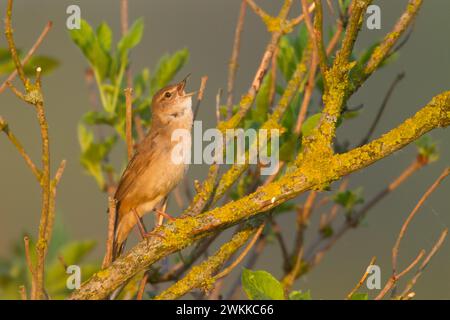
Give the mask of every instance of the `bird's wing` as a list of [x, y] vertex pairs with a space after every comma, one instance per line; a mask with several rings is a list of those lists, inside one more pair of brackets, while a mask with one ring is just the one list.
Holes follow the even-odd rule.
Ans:
[[132, 158], [129, 162], [121, 178], [114, 197], [119, 203], [131, 190], [135, 181], [136, 181], [138, 177], [142, 175], [142, 174], [152, 161], [155, 156], [155, 144], [157, 141], [159, 135], [158, 132], [150, 133], [141, 143], [137, 148], [135, 153]]

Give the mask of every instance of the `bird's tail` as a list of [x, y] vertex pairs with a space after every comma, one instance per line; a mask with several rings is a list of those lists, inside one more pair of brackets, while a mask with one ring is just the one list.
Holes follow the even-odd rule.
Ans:
[[114, 235], [112, 249], [112, 261], [116, 260], [123, 252], [125, 248], [126, 240], [127, 239], [124, 240], [120, 239], [119, 234], [120, 223], [119, 218], [118, 211], [120, 207], [120, 202], [118, 202], [116, 206], [115, 220], [114, 227]]
[[124, 250], [126, 243], [126, 241], [120, 243], [119, 241], [118, 243], [116, 238], [114, 239], [112, 257], [112, 261], [114, 261], [121, 256]]

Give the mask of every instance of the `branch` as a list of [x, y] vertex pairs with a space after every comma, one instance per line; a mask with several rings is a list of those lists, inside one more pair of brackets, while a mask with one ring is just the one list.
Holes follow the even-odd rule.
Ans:
[[0, 118], [0, 131], [3, 131], [8, 138], [11, 142], [16, 148], [29, 167], [36, 178], [38, 182], [40, 182], [42, 173], [37, 167], [26, 151], [21, 143], [18, 139], [12, 132], [9, 127], [8, 123], [1, 117]]
[[[333, 233], [332, 237], [327, 237], [322, 233], [316, 241], [311, 245], [306, 254], [305, 260], [310, 268], [318, 264], [326, 251], [327, 251], [347, 232], [353, 228], [357, 227], [359, 223], [373, 207], [396, 189], [410, 177], [414, 173], [428, 163], [423, 161], [419, 155], [394, 181], [376, 195], [359, 210], [353, 214], [350, 219], [346, 219]], [[322, 230], [330, 221], [330, 219], [326, 219], [321, 225]], [[302, 274], [298, 274], [297, 277], [301, 275]]]
[[197, 116], [201, 103], [203, 99], [204, 93], [206, 86], [207, 81], [208, 79], [208, 75], [207, 77], [206, 75], [201, 78], [201, 82], [197, 97], [197, 102], [194, 110], [194, 114], [193, 119], [195, 120]]
[[127, 88], [124, 90], [126, 101], [126, 116], [125, 127], [126, 137], [127, 151], [128, 161], [130, 161], [133, 155], [134, 149], [133, 145], [132, 126], [132, 99], [133, 89], [131, 88]]
[[396, 24], [391, 32], [385, 36], [384, 40], [380, 44], [373, 52], [364, 70], [363, 77], [365, 79], [376, 70], [389, 54], [391, 50], [405, 30], [408, 28], [416, 16], [422, 4], [423, 0], [410, 0], [408, 4], [407, 8]]
[[188, 274], [182, 279], [167, 289], [155, 298], [157, 300], [170, 300], [177, 299], [195, 288], [204, 288], [206, 292], [209, 290], [217, 279], [214, 275], [238, 249], [244, 245], [250, 237], [254, 234], [257, 229], [258, 228], [250, 224], [247, 227], [234, 234], [231, 240], [226, 243], [213, 255], [199, 265], [192, 268]]
[[411, 294], [411, 290], [418, 280], [422, 274], [425, 268], [426, 268], [433, 257], [437, 252], [439, 250], [448, 234], [448, 228], [446, 228], [441, 234], [439, 238], [432, 248], [430, 252], [425, 258], [418, 270], [413, 278], [409, 281], [400, 297], [404, 298]]
[[[396, 241], [392, 249], [392, 267], [393, 269], [391, 277], [384, 287], [376, 297], [375, 299], [378, 300], [382, 299], [396, 284], [400, 278], [401, 278], [413, 268], [421, 259], [425, 254], [425, 250], [421, 250], [421, 251], [415, 260], [401, 272], [397, 272], [397, 265], [399, 249], [401, 241], [404, 237], [406, 233], [408, 227], [410, 223], [420, 208], [427, 199], [435, 190], [440, 184], [450, 173], [450, 167], [447, 167], [442, 173], [424, 194], [418, 202], [405, 221], [402, 226]], [[433, 248], [431, 253], [428, 256], [428, 261], [424, 261], [421, 266], [426, 265], [441, 244], [445, 237], [445, 231], [441, 236], [437, 243]]]
[[[42, 42], [50, 30], [52, 26], [52, 22], [49, 21], [46, 25], [38, 38], [34, 44], [27, 53], [25, 57], [21, 62], [24, 67], [31, 58]], [[8, 82], [12, 82], [17, 75], [17, 70], [16, 68], [2, 84], [0, 87], [0, 93], [1, 93], [6, 89], [7, 85]]]
[[[301, 61], [297, 64], [295, 72], [289, 81], [283, 94], [269, 119], [261, 126], [261, 129], [272, 129], [279, 128], [279, 124], [288, 107], [292, 100], [298, 92], [302, 92], [304, 87], [304, 82], [312, 56], [312, 45], [310, 42], [303, 55]], [[225, 193], [234, 183], [248, 168], [250, 164], [246, 163], [244, 164], [234, 164], [222, 177], [220, 181], [214, 198], [214, 202], [220, 199]]]
[[295, 170], [287, 174], [279, 180], [258, 189], [253, 193], [236, 201], [230, 202], [223, 206], [200, 214], [194, 217], [185, 217], [156, 228], [154, 232], [162, 236], [163, 240], [157, 237], [142, 241], [129, 251], [127, 255], [123, 256], [117, 260], [109, 267], [98, 272], [83, 284], [81, 288], [73, 292], [69, 299], [103, 299], [111, 292], [133, 276], [167, 255], [178, 251], [201, 239], [269, 210], [291, 199], [308, 190], [322, 186], [369, 165], [397, 151], [427, 132], [438, 127], [447, 127], [450, 123], [450, 92], [446, 92], [435, 97], [430, 103], [400, 125], [381, 137], [364, 146], [352, 150], [344, 154], [335, 155], [329, 158], [324, 159], [320, 157], [313, 159], [311, 163], [304, 163]]
[[13, 2], [12, 0], [8, 0], [6, 17], [5, 20], [5, 33], [10, 53], [20, 79], [25, 87], [26, 89], [28, 85], [26, 76], [16, 48], [13, 35], [12, 23], [11, 22]]
[[116, 214], [116, 204], [115, 200], [112, 196], [108, 196], [108, 231], [106, 245], [106, 251], [104, 259], [102, 264], [102, 268], [105, 268], [110, 265], [113, 259], [113, 251], [114, 233]]
[[[278, 46], [278, 43], [282, 35], [288, 31], [283, 30], [283, 26], [286, 22], [289, 11], [292, 5], [292, 0], [285, 0], [279, 14], [276, 18], [269, 17], [269, 23], [273, 18], [276, 22], [269, 30], [272, 34], [271, 38], [267, 46], [248, 92], [241, 99], [239, 105], [239, 109], [236, 114], [235, 114], [225, 122], [220, 123], [218, 127], [221, 131], [225, 132], [225, 130], [237, 127], [245, 116], [250, 108], [261, 86], [265, 74], [269, 66], [273, 54]], [[252, 3], [256, 6], [252, 0], [246, 0], [248, 4], [252, 7]]]
[[238, 60], [241, 40], [241, 36], [243, 29], [246, 11], [247, 3], [245, 0], [242, 0], [240, 8], [238, 21], [236, 27], [234, 40], [233, 45], [232, 53], [229, 64], [229, 70], [227, 88], [227, 120], [232, 116], [233, 98], [233, 92], [236, 74], [238, 66]]
[[450, 167], [444, 170], [443, 172], [427, 191], [425, 193], [421, 198], [412, 211], [402, 226], [395, 244], [392, 250], [392, 259], [393, 273], [396, 274], [398, 255], [401, 241], [405, 234], [410, 223], [416, 214], [423, 204], [427, 199], [434, 191], [440, 184], [450, 173]]
[[308, 13], [307, 0], [301, 0], [302, 10], [305, 14], [305, 23], [307, 27], [310, 37], [313, 43], [316, 57], [318, 57], [320, 69], [324, 80], [324, 87], [327, 88], [327, 85], [325, 75], [328, 67], [327, 64], [327, 57], [325, 52], [322, 32], [323, 24], [323, 11], [322, 7], [321, 0], [316, 0], [314, 1], [316, 8], [315, 13], [314, 26]]
[[62, 162], [53, 180], [50, 177], [50, 153], [49, 144], [48, 125], [45, 114], [43, 94], [41, 88], [41, 78], [42, 68], [37, 66], [36, 73], [36, 80], [33, 85], [26, 76], [15, 46], [11, 22], [13, 0], [8, 0], [7, 12], [5, 22], [5, 31], [10, 53], [15, 65], [18, 74], [25, 88], [26, 94], [22, 94], [10, 84], [10, 86], [15, 94], [25, 102], [34, 106], [39, 124], [41, 137], [41, 157], [42, 167], [40, 171], [41, 201], [41, 214], [39, 228], [38, 240], [36, 246], [37, 258], [37, 262], [34, 269], [35, 285], [32, 289], [31, 296], [32, 299], [40, 299], [45, 297], [44, 286], [45, 260], [53, 226], [55, 206], [56, 187], [64, 170], [65, 165], [65, 161]]
[[321, 154], [323, 159], [329, 156], [333, 153], [332, 146], [332, 141], [335, 135], [336, 125], [338, 119], [341, 113], [343, 106], [349, 95], [349, 89], [351, 85], [349, 77], [349, 72], [353, 67], [356, 62], [349, 61], [358, 33], [361, 27], [366, 10], [372, 0], [359, 0], [352, 2], [352, 12], [348, 26], [347, 26], [341, 48], [337, 53], [333, 65], [324, 75], [323, 81], [327, 84], [323, 97], [324, 107], [321, 118], [318, 125], [313, 131], [310, 136], [303, 138], [304, 152], [306, 154], [310, 153]]
[[347, 296], [347, 300], [351, 299], [351, 297], [355, 294], [365, 281], [367, 278], [369, 274], [370, 268], [375, 263], [376, 259], [375, 255], [371, 260], [368, 267], [367, 267], [365, 272], [362, 277], [358, 283]]
[[405, 74], [403, 72], [398, 74], [390, 86], [384, 98], [381, 106], [367, 133], [358, 145], [359, 146], [366, 144], [369, 141], [373, 134], [390, 99], [395, 89], [400, 82], [400, 81], [404, 78]]

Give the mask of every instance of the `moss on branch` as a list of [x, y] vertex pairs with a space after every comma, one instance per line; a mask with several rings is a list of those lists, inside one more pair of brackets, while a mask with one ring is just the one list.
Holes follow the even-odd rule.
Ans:
[[[155, 298], [157, 300], [171, 300], [179, 298], [193, 289], [197, 288], [201, 288], [205, 291], [209, 291], [214, 284], [215, 280], [214, 276], [220, 269], [231, 257], [235, 252], [241, 248], [256, 231], [258, 227], [252, 223], [248, 223], [245, 228], [236, 232], [230, 240], [220, 247], [220, 249], [213, 255], [203, 262], [191, 269], [185, 277], [167, 289]], [[257, 222], [258, 225], [261, 222]]]

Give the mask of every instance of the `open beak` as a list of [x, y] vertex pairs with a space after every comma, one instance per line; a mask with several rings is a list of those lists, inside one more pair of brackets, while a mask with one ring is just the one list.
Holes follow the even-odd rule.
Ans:
[[180, 94], [183, 95], [184, 91], [187, 81], [190, 76], [190, 74], [189, 74], [178, 84], [177, 89]]
[[184, 91], [187, 81], [191, 74], [190, 73], [178, 84], [178, 88], [177, 89], [180, 95], [184, 97], [190, 97], [196, 94], [198, 92], [196, 91], [188, 93], [184, 93], [186, 92]]

